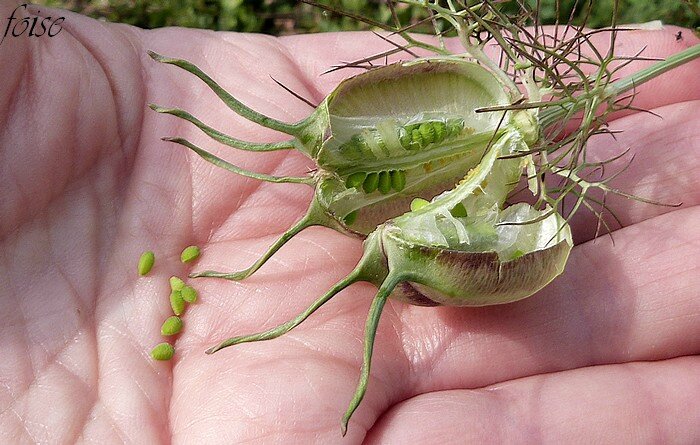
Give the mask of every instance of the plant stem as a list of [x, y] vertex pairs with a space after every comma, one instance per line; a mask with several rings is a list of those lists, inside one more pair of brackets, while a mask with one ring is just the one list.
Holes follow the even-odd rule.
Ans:
[[609, 96], [613, 97], [630, 90], [641, 84], [658, 76], [668, 71], [700, 57], [700, 43], [685, 50], [668, 57], [663, 61], [657, 63], [627, 77], [619, 80], [615, 82], [606, 88]]
[[564, 116], [569, 113], [577, 111], [584, 108], [589, 99], [594, 96], [600, 96], [600, 102], [604, 102], [636, 87], [666, 72], [700, 57], [700, 43], [671, 56], [664, 60], [617, 81], [602, 89], [598, 88], [594, 89], [587, 93], [577, 97], [574, 101], [557, 108], [550, 108], [542, 112], [540, 116], [540, 124], [542, 128], [546, 128], [556, 123]]

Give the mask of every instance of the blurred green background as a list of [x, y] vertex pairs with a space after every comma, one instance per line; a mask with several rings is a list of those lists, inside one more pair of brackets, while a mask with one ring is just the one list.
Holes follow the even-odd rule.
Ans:
[[[135, 25], [144, 28], [153, 28], [167, 26], [178, 26], [248, 32], [259, 32], [276, 35], [315, 32], [367, 29], [371, 28], [348, 17], [343, 17], [294, 0], [147, 0], [128, 1], [118, 0], [75, 0], [71, 1], [40, 0], [36, 3], [68, 9], [96, 18]], [[620, 0], [618, 23], [640, 23], [658, 19], [666, 23], [692, 28], [700, 27], [700, 0]], [[567, 21], [575, 4], [580, 4], [574, 14], [576, 24], [580, 23], [587, 7], [591, 4], [591, 14], [587, 24], [593, 27], [609, 26], [614, 0], [559, 0], [559, 15], [562, 21]], [[382, 0], [316, 0], [322, 3], [341, 9], [354, 12], [384, 23], [391, 23], [391, 12]], [[403, 24], [414, 23], [424, 17], [423, 8], [399, 5], [396, 10]], [[554, 23], [557, 15], [556, 0], [541, 0], [540, 16], [544, 24]], [[533, 5], [538, 0], [524, 0]], [[504, 7], [515, 8], [514, 2]]]

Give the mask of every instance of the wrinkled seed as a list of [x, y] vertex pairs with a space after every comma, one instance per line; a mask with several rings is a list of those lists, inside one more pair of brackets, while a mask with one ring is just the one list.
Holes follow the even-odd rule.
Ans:
[[149, 273], [152, 268], [154, 264], [155, 258], [153, 251], [145, 251], [141, 256], [138, 263], [138, 271], [139, 275], [143, 276]]

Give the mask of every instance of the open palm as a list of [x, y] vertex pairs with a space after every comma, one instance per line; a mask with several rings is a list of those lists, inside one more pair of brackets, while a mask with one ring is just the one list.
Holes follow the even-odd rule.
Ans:
[[[250, 154], [218, 147], [194, 127], [175, 118], [150, 112], [148, 102], [183, 108], [222, 131], [250, 141], [280, 141], [282, 136], [235, 117], [200, 81], [178, 69], [152, 62], [145, 50], [194, 61], [249, 107], [290, 123], [306, 116], [312, 109], [276, 86], [270, 75], [312, 101], [320, 101], [349, 71], [320, 76], [331, 65], [377, 52], [388, 45], [371, 34], [333, 34], [284, 38], [176, 29], [149, 32], [66, 14], [64, 32], [53, 38], [12, 38], [0, 45], [0, 191], [0, 442], [199, 443], [341, 443], [339, 421], [353, 393], [361, 360], [364, 321], [374, 289], [363, 283], [344, 291], [297, 329], [274, 341], [240, 345], [207, 357], [203, 351], [224, 338], [268, 328], [296, 315], [356, 264], [362, 243], [322, 228], [311, 228], [294, 239], [254, 276], [240, 283], [205, 278], [191, 281], [200, 293], [199, 303], [188, 308], [173, 362], [153, 362], [147, 352], [161, 340], [158, 326], [170, 314], [168, 276], [191, 273], [178, 259], [185, 245], [200, 244], [204, 254], [194, 268], [230, 271], [248, 267], [281, 232], [302, 215], [311, 195], [307, 186], [263, 184], [219, 170], [179, 146], [159, 140], [161, 136], [184, 136], [249, 169], [272, 174], [303, 173], [314, 164], [297, 153]], [[474, 309], [422, 308], [389, 301], [380, 322], [368, 395], [352, 420], [343, 443], [590, 442], [690, 443], [700, 441], [700, 247], [698, 178], [700, 174], [700, 88], [697, 61], [641, 87], [636, 105], [652, 109], [664, 119], [640, 112], [617, 118], [610, 127], [626, 133], [594, 142], [592, 151], [604, 158], [631, 146], [638, 157], [615, 184], [629, 192], [667, 202], [684, 201], [677, 210], [609, 198], [625, 227], [614, 234], [615, 246], [605, 237], [592, 242], [597, 220], [581, 213], [572, 226], [578, 237], [567, 272], [535, 297], [509, 305]], [[696, 42], [689, 32], [678, 42], [675, 29], [621, 34], [618, 49], [630, 55], [646, 44], [648, 56], [664, 57]], [[157, 264], [147, 278], [138, 278], [135, 267], [140, 253], [155, 250]], [[15, 6], [1, 1], [3, 18]]]

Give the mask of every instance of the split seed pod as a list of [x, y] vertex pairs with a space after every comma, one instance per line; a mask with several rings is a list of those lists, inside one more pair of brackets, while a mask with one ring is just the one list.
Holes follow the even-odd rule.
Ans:
[[306, 119], [294, 124], [287, 124], [263, 115], [247, 107], [224, 90], [209, 76], [187, 61], [169, 58], [149, 52], [155, 60], [180, 67], [202, 79], [234, 112], [258, 124], [294, 136], [291, 140], [279, 143], [257, 144], [239, 140], [215, 130], [185, 111], [152, 105], [152, 109], [188, 120], [218, 142], [243, 150], [261, 152], [296, 148], [318, 164], [317, 172], [305, 177], [278, 177], [247, 171], [231, 164], [182, 138], [163, 138], [187, 147], [209, 162], [238, 174], [270, 182], [307, 184], [315, 187], [315, 195], [305, 216], [281, 236], [259, 260], [246, 270], [232, 273], [206, 272], [194, 275], [240, 280], [252, 274], [291, 238], [306, 228], [315, 225], [325, 226], [344, 233], [364, 237], [385, 221], [406, 211], [414, 197], [430, 199], [441, 192], [450, 189], [479, 159], [487, 145], [503, 131], [501, 113], [475, 113], [476, 108], [507, 104], [511, 99], [495, 76], [482, 66], [466, 61], [422, 60], [396, 64], [367, 72], [343, 81]]
[[151, 105], [152, 109], [188, 120], [217, 141], [247, 151], [268, 151], [295, 148], [313, 159], [319, 168], [308, 177], [275, 177], [243, 170], [180, 138], [167, 139], [190, 148], [206, 160], [241, 175], [272, 182], [304, 183], [315, 186], [315, 194], [307, 214], [248, 269], [234, 273], [206, 272], [191, 275], [239, 280], [251, 275], [287, 241], [306, 227], [320, 225], [365, 238], [363, 256], [355, 269], [295, 319], [264, 332], [230, 339], [206, 351], [210, 353], [238, 343], [273, 339], [293, 329], [337, 293], [356, 281], [367, 281], [379, 287], [366, 323], [363, 366], [357, 389], [342, 422], [342, 433], [366, 391], [375, 333], [382, 309], [388, 297], [419, 305], [480, 306], [512, 302], [533, 294], [562, 272], [573, 243], [567, 223], [552, 209], [537, 210], [525, 203], [506, 207], [504, 202], [530, 164], [528, 152], [540, 133], [536, 120], [524, 112], [475, 113], [477, 108], [504, 105], [514, 101], [496, 75], [479, 65], [457, 59], [421, 60], [378, 68], [343, 81], [307, 119], [295, 124], [284, 123], [262, 115], [242, 104], [191, 63], [150, 53], [153, 59], [180, 67], [204, 80], [233, 111], [252, 121], [295, 137], [284, 143], [255, 144], [234, 139], [204, 124], [188, 112]]

